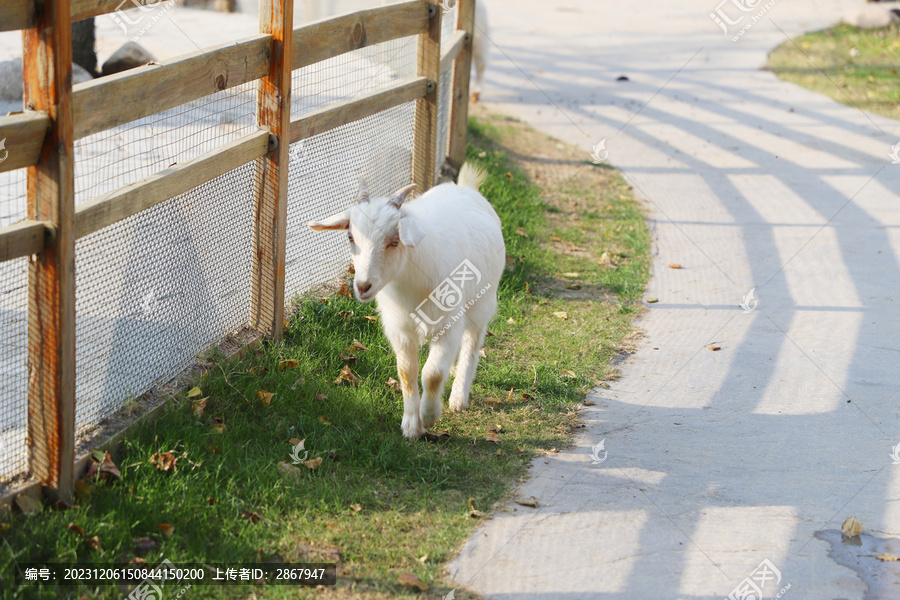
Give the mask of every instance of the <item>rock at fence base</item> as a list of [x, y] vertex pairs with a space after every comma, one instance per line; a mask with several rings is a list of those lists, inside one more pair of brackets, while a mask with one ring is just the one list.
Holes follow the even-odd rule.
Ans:
[[[21, 57], [0, 62], [0, 101], [17, 102], [21, 102], [23, 96], [22, 61]], [[77, 64], [73, 63], [73, 83], [79, 83], [93, 79], [89, 72]]]
[[898, 20], [898, 16], [885, 8], [870, 5], [861, 8], [846, 15], [844, 21], [857, 27], [869, 29], [886, 27]]
[[141, 66], [156, 60], [145, 48], [133, 41], [129, 41], [122, 46], [103, 64], [102, 71], [103, 75], [110, 75]]

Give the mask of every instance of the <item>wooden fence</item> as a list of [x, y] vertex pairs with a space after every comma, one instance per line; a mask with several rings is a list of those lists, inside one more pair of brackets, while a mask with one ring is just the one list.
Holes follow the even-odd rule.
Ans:
[[[9, 153], [0, 171], [27, 167], [27, 220], [0, 229], [0, 262], [28, 256], [27, 439], [31, 480], [4, 496], [6, 503], [18, 493], [70, 500], [78, 471], [75, 453], [75, 240], [166, 201], [249, 162], [258, 160], [260, 175], [255, 191], [255, 230], [250, 324], [274, 340], [280, 339], [283, 329], [288, 165], [289, 144], [415, 100], [413, 179], [423, 190], [433, 186], [436, 169], [436, 140], [440, 73], [454, 67], [447, 159], [456, 168], [464, 161], [469, 76], [475, 0], [459, 0], [454, 34], [442, 49], [440, 39], [442, 7], [430, 0], [415, 0], [345, 15], [292, 30], [293, 0], [261, 0], [259, 36], [72, 86], [71, 22], [115, 11], [121, 0], [0, 0], [0, 31], [23, 29], [25, 112], [0, 117], [0, 135]], [[258, 80], [257, 131], [114, 191], [75, 205], [74, 180], [74, 141], [254, 80]], [[390, 87], [291, 118], [291, 71], [349, 52], [407, 36], [418, 36], [417, 74]]]

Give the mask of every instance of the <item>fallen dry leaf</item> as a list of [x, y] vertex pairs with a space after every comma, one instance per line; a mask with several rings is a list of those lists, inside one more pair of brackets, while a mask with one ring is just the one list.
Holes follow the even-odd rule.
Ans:
[[469, 512], [469, 516], [473, 518], [478, 518], [483, 517], [483, 513], [475, 508], [474, 503], [474, 499], [469, 497], [468, 502]]
[[516, 448], [515, 446], [516, 451], [520, 453], [524, 453], [525, 451], [525, 449], [517, 446]]
[[317, 401], [323, 401], [327, 400], [327, 395], [322, 393], [318, 394], [315, 397]]
[[612, 260], [608, 252], [603, 252], [600, 258], [600, 263], [608, 268], [613, 269], [617, 269], [618, 267]]
[[650, 298], [646, 299], [646, 302], [649, 303], [655, 303], [659, 302], [659, 299], [654, 297], [655, 298]]
[[560, 312], [553, 312], [552, 314], [557, 317], [564, 320], [567, 320], [568, 318], [567, 312], [563, 311], [558, 311]]
[[354, 311], [350, 310], [348, 311], [340, 311], [338, 314], [342, 317], [342, 321], [345, 323], [354, 315]]
[[586, 399], [581, 403], [585, 406], [592, 406], [596, 405], [596, 402], [592, 400]]
[[74, 523], [69, 523], [66, 530], [74, 532], [79, 535], [83, 536], [86, 532], [81, 527]]
[[515, 233], [523, 237], [527, 238], [529, 237], [527, 233], [524, 228], [520, 227], [515, 230]]
[[211, 506], [215, 505], [216, 503], [216, 502], [215, 498], [211, 497], [208, 497], [207, 500], [207, 504]]
[[524, 393], [520, 396], [525, 400], [531, 400], [534, 398], [531, 394], [527, 393]]
[[502, 426], [498, 424], [493, 424], [488, 426], [488, 431], [498, 433], [502, 431]]
[[349, 366], [344, 366], [339, 376], [335, 379], [334, 384], [339, 385], [347, 381], [350, 385], [359, 386], [360, 378], [353, 374]]
[[250, 372], [258, 376], [262, 376], [266, 375], [268, 371], [267, 367], [255, 367], [250, 369]]
[[523, 499], [518, 499], [514, 501], [520, 505], [535, 508], [539, 507], [539, 502], [537, 498], [533, 496]]
[[506, 400], [507, 402], [511, 402], [513, 401], [514, 389], [516, 388], [512, 387], [511, 387], [507, 397]]
[[681, 269], [682, 267], [682, 265], [677, 263], [669, 263], [669, 268], [674, 269]]
[[295, 359], [286, 359], [278, 362], [279, 369], [283, 371], [286, 370], [291, 369], [299, 365], [299, 360]]
[[349, 289], [349, 286], [345, 283], [343, 284], [342, 284], [340, 289], [337, 293], [337, 295], [343, 297], [347, 297], [347, 298], [351, 297], [351, 293]]
[[288, 441], [291, 446], [295, 446], [304, 442], [305, 441], [298, 438], [290, 438]]
[[416, 560], [422, 564], [426, 564], [428, 560], [430, 555], [427, 553], [426, 554], [416, 559]]
[[318, 419], [322, 424], [327, 425], [332, 425], [332, 421], [326, 416], [324, 415], [320, 415], [319, 414]]
[[[221, 448], [216, 445], [208, 445], [208, 450], [214, 453], [218, 454], [222, 454]], [[223, 429], [224, 431], [224, 427], [223, 425]], [[222, 433], [221, 431], [218, 433]]]
[[173, 535], [175, 529], [173, 525], [167, 523], [163, 523], [158, 525], [158, 527], [164, 537], [168, 539]]
[[356, 339], [354, 339], [352, 344], [351, 347], [355, 349], [366, 351], [370, 350]]
[[267, 390], [257, 389], [257, 397], [259, 402], [264, 405], [270, 405], [271, 401], [275, 394], [271, 392], [265, 391]]
[[479, 351], [479, 356], [482, 358], [486, 358], [487, 356], [485, 348], [481, 348]]
[[498, 398], [485, 398], [484, 402], [487, 404], [492, 405], [501, 404], [502, 400]]
[[485, 439], [489, 442], [497, 443], [501, 443], [503, 441], [494, 433], [489, 433]]
[[401, 584], [408, 585], [412, 587], [415, 587], [424, 592], [428, 590], [429, 586], [418, 579], [414, 574], [405, 573], [398, 576], [398, 580]]
[[177, 471], [176, 464], [178, 459], [170, 451], [160, 453], [154, 453], [151, 457], [151, 464], [155, 465], [158, 470], [166, 472], [169, 471]]
[[706, 347], [712, 351], [717, 351], [721, 349], [721, 347], [719, 346], [713, 345], [711, 344]]
[[[219, 434], [223, 434], [227, 426], [223, 423], [214, 423], [212, 427], [213, 432]], [[221, 453], [220, 449], [217, 453]]]
[[195, 387], [188, 391], [187, 396], [188, 398], [192, 398], [199, 397], [202, 393], [201, 389], [199, 387]]
[[378, 317], [376, 316], [364, 316], [363, 318], [372, 322], [377, 322]]
[[349, 508], [353, 511], [356, 512], [360, 512], [362, 509], [362, 505], [358, 503], [354, 503], [356, 504], [351, 504]]
[[386, 382], [387, 387], [391, 388], [393, 390], [398, 392], [402, 391], [401, 383], [392, 377], [390, 377]]
[[577, 378], [577, 374], [573, 371], [568, 369], [565, 369], [560, 371], [560, 375], [564, 377], [571, 378]]
[[116, 479], [120, 479], [121, 477], [120, 471], [113, 461], [108, 450], [104, 454], [103, 459], [100, 463], [98, 469], [98, 478], [103, 479], [108, 479], [112, 478]]
[[254, 523], [258, 522], [258, 521], [264, 519], [258, 512], [254, 511], [243, 511], [241, 516], [249, 520]]
[[192, 408], [193, 414], [196, 419], [200, 419], [207, 405], [209, 397], [204, 398], [195, 400], [192, 401]]
[[884, 562], [893, 562], [900, 561], [900, 557], [895, 556], [890, 554], [879, 554], [874, 557]]
[[94, 536], [85, 539], [84, 542], [87, 547], [96, 551], [103, 554], [103, 550], [101, 546], [100, 541], [98, 536]]
[[341, 359], [348, 364], [353, 363], [356, 361], [356, 356], [351, 354], [352, 355], [346, 355], [342, 353], [341, 352], [340, 357]]
[[860, 521], [853, 515], [844, 521], [841, 527], [842, 534], [847, 537], [854, 537], [860, 535], [863, 529]]
[[580, 273], [576, 272], [567, 272], [562, 274], [563, 277], [570, 278], [576, 278], [580, 276]]
[[300, 462], [301, 464], [307, 467], [312, 470], [317, 470], [323, 461], [322, 457], [316, 457], [316, 458]]

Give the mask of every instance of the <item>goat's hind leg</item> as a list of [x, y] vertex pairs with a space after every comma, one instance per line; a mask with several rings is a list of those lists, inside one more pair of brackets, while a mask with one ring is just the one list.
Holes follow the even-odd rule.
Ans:
[[442, 393], [452, 364], [458, 353], [460, 345], [460, 333], [451, 327], [444, 335], [432, 342], [428, 358], [422, 370], [422, 378], [423, 390], [420, 411], [422, 422], [425, 428], [429, 428], [436, 423], [442, 413]]
[[479, 353], [483, 343], [485, 333], [485, 329], [478, 325], [470, 322], [463, 334], [455, 372], [455, 377], [452, 387], [449, 402], [450, 409], [454, 411], [463, 411], [468, 408], [470, 388], [479, 362]]

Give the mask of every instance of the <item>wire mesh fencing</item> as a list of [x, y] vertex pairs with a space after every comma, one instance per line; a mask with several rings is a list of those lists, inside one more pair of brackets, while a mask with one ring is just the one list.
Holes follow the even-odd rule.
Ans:
[[[77, 240], [75, 247], [76, 299], [76, 435], [86, 435], [136, 397], [174, 377], [210, 346], [252, 324], [255, 225], [262, 159], [255, 160]], [[409, 101], [291, 144], [288, 173], [284, 301], [339, 276], [351, 263], [343, 236], [317, 235], [306, 223], [338, 212], [353, 202], [362, 177], [373, 196], [384, 196], [410, 183], [417, 141], [416, 101]], [[257, 131], [258, 81], [252, 81], [78, 140], [74, 146], [75, 206], [148, 178]], [[0, 262], [0, 490], [27, 471], [27, 418], [28, 258]], [[291, 117], [299, 117], [385, 89], [417, 75], [417, 36], [407, 36], [356, 50], [292, 71]], [[0, 228], [26, 218], [25, 169], [0, 173]], [[439, 174], [449, 140], [453, 73], [452, 63], [439, 77], [437, 137], [428, 139], [436, 145], [435, 175]], [[450, 40], [454, 30], [455, 12], [443, 14], [442, 40]]]

